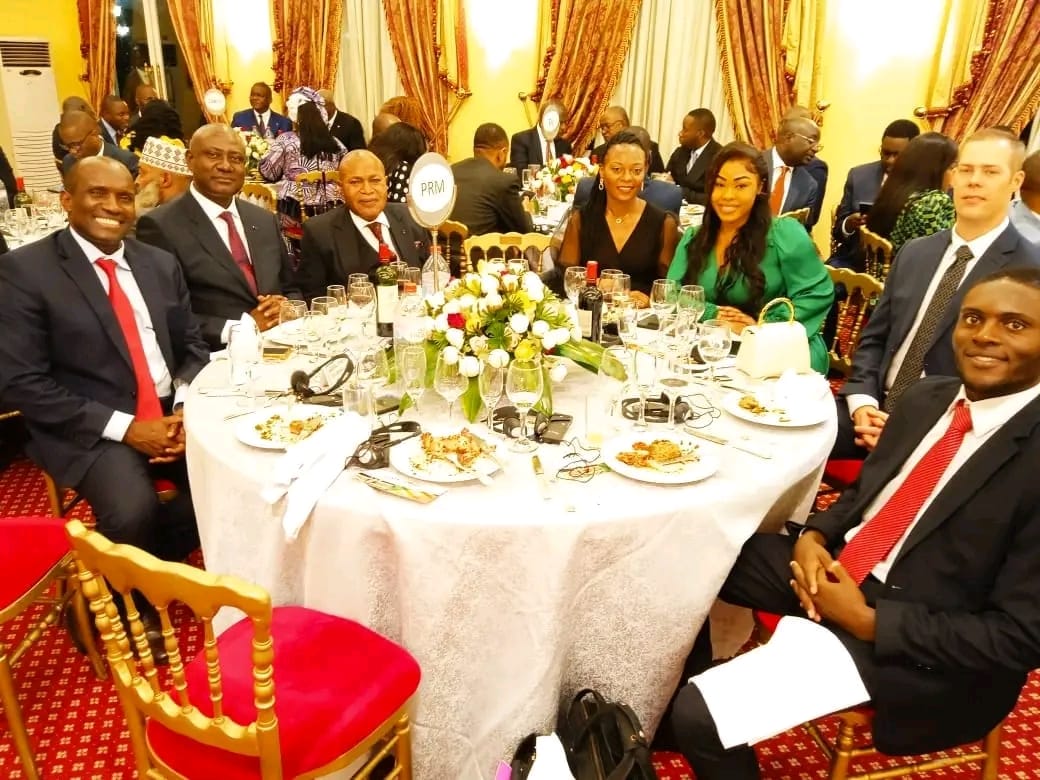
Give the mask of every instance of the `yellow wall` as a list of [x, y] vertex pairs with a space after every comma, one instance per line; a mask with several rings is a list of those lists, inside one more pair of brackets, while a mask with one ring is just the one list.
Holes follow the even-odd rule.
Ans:
[[[228, 97], [228, 119], [235, 112], [249, 107], [249, 94], [252, 84], [262, 81], [272, 85], [274, 76], [272, 69], [272, 24], [268, 0], [213, 0], [214, 32], [214, 60], [218, 77], [232, 82], [231, 93]], [[283, 100], [276, 93], [272, 102], [273, 110], [283, 113]]]
[[[18, 37], [39, 38], [49, 40], [59, 102], [66, 97], [74, 95], [87, 97], [83, 82], [79, 80], [85, 66], [79, 52], [79, 31], [75, 0], [0, 0], [0, 37]], [[10, 128], [6, 108], [0, 104], [0, 145], [9, 150], [11, 146]], [[56, 122], [61, 105], [55, 105], [54, 110]]]

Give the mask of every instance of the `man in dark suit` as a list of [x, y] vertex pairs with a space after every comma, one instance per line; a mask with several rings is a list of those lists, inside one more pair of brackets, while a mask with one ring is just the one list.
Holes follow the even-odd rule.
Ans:
[[[997, 131], [983, 130], [970, 137], [961, 145], [960, 158], [952, 176], [956, 221], [952, 229], [906, 243], [897, 255], [879, 301], [863, 331], [853, 359], [852, 376], [843, 387], [838, 402], [839, 431], [832, 455], [839, 458], [864, 457], [874, 446], [890, 410], [901, 395], [921, 374], [951, 376], [956, 372], [949, 337], [965, 290], [971, 283], [1005, 267], [1040, 266], [1040, 250], [1023, 239], [1008, 220], [1008, 202], [1022, 181], [1023, 143]], [[999, 170], [999, 175], [979, 175], [982, 170]]]
[[265, 82], [258, 82], [252, 86], [249, 99], [251, 108], [238, 111], [233, 115], [231, 123], [232, 127], [255, 132], [260, 135], [272, 138], [276, 137], [282, 133], [292, 130], [292, 123], [289, 118], [271, 110], [270, 106], [273, 95], [270, 87]]
[[[180, 560], [199, 545], [183, 459], [185, 442], [179, 399], [209, 357], [190, 308], [187, 289], [175, 258], [164, 252], [125, 238], [134, 221], [134, 181], [123, 165], [104, 157], [82, 160], [68, 175], [61, 198], [70, 227], [7, 254], [0, 265], [0, 325], [4, 334], [0, 349], [0, 406], [21, 412], [30, 435], [27, 453], [59, 483], [76, 489], [91, 505], [101, 531], [115, 542], [130, 543], [168, 560]], [[161, 505], [152, 481], [157, 475], [177, 483], [179, 497]]]
[[133, 154], [103, 140], [97, 120], [90, 114], [78, 111], [71, 111], [62, 115], [59, 125], [59, 135], [63, 144], [69, 150], [62, 162], [62, 176], [66, 176], [76, 163], [82, 159], [94, 156], [105, 156], [116, 160], [125, 166], [135, 178], [138, 171], [138, 158]]
[[831, 266], [852, 268], [862, 271], [863, 261], [859, 248], [859, 227], [865, 223], [866, 214], [860, 212], [861, 205], [871, 205], [875, 200], [883, 182], [901, 152], [920, 132], [918, 125], [911, 120], [902, 119], [891, 122], [885, 129], [881, 141], [879, 160], [853, 167], [848, 173], [842, 198], [837, 208], [832, 236], [838, 247], [834, 254], [827, 261]]
[[292, 281], [292, 264], [275, 215], [236, 197], [245, 182], [245, 151], [239, 134], [224, 124], [209, 124], [194, 133], [185, 157], [193, 178], [187, 192], [138, 219], [137, 238], [173, 253], [181, 265], [191, 297], [192, 309], [201, 324], [202, 334], [214, 350], [227, 343], [229, 329], [245, 312], [251, 315], [262, 332], [278, 324], [280, 306], [286, 297], [299, 297]]
[[100, 129], [105, 142], [118, 146], [123, 136], [127, 131], [130, 123], [130, 112], [126, 102], [116, 95], [108, 95], [103, 99], [100, 118]]
[[305, 222], [301, 246], [301, 262], [297, 272], [297, 282], [306, 297], [324, 295], [328, 284], [346, 284], [351, 273], [367, 273], [371, 278], [382, 261], [401, 260], [414, 267], [421, 267], [429, 255], [430, 234], [413, 220], [405, 204], [387, 203], [387, 186], [385, 170], [378, 157], [366, 150], [356, 150], [345, 155], [339, 167], [340, 182], [345, 204]]
[[808, 207], [811, 211], [805, 227], [810, 230], [818, 217], [816, 207], [819, 188], [816, 180], [806, 168], [820, 147], [820, 129], [812, 120], [803, 118], [783, 119], [778, 129], [775, 145], [762, 154], [770, 173], [769, 186], [771, 207], [775, 216]]
[[148, 83], [140, 83], [133, 89], [134, 103], [130, 119], [129, 128], [132, 132], [142, 118], [145, 109], [147, 105], [160, 99], [157, 91], [154, 86]]
[[521, 200], [517, 177], [502, 172], [508, 152], [508, 136], [502, 127], [493, 123], [479, 125], [474, 135], [473, 157], [452, 165], [458, 194], [450, 218], [466, 225], [471, 236], [494, 232], [529, 232], [533, 230], [532, 221]]
[[[827, 511], [813, 516], [801, 535], [756, 534], [744, 546], [719, 595], [731, 603], [814, 620], [841, 643], [831, 651], [854, 662], [846, 674], [858, 676], [874, 709], [873, 738], [878, 750], [895, 755], [931, 752], [980, 739], [1012, 710], [1029, 671], [1040, 665], [1040, 580], [1034, 575], [1040, 550], [1040, 495], [1034, 469], [1040, 454], [1040, 269], [1004, 269], [973, 286], [964, 297], [952, 339], [958, 378], [928, 377], [907, 391], [857, 482]], [[675, 737], [701, 780], [742, 780], [761, 777], [754, 752], [747, 744], [723, 750], [714, 716], [696, 678], [676, 696], [671, 721]], [[710, 635], [702, 630], [684, 672], [697, 674], [711, 664]], [[811, 655], [805, 681], [805, 699], [813, 702], [813, 687], [829, 684], [812, 673]], [[785, 706], [772, 691], [755, 691], [766, 710]], [[792, 674], [791, 668], [776, 668], [776, 675]], [[714, 673], [724, 679], [725, 666]]]
[[[62, 167], [62, 162], [69, 151], [65, 146], [61, 139], [59, 132], [60, 122], [54, 126], [52, 134], [52, 150], [56, 165], [60, 173]], [[81, 111], [89, 114], [93, 117], [93, 111], [87, 102], [82, 97], [76, 96], [70, 96], [63, 101], [61, 114], [63, 115], [72, 111]]]
[[[606, 145], [615, 134], [625, 129], [633, 129], [627, 112], [622, 106], [609, 106], [602, 114], [598, 128], [603, 138], [603, 143], [590, 150], [590, 156], [594, 157], [597, 163], [601, 163], [606, 149]], [[650, 141], [650, 166], [647, 173], [664, 173], [665, 169], [657, 142]]]
[[[645, 178], [638, 197], [657, 206], [663, 210], [678, 216], [681, 209], [683, 197], [681, 188], [677, 185], [667, 181], [651, 178], [648, 174]], [[587, 177], [578, 181], [574, 196], [573, 206], [576, 210], [587, 203], [592, 192], [594, 177]], [[651, 141], [648, 131], [644, 128], [637, 126], [630, 126], [625, 131], [636, 136], [647, 153], [647, 170], [649, 170], [651, 155]]]
[[510, 166], [515, 168], [518, 174], [530, 165], [538, 165], [543, 168], [550, 160], [573, 152], [571, 143], [558, 135], [552, 142], [546, 139], [541, 129], [542, 117], [551, 106], [559, 112], [561, 130], [566, 121], [566, 110], [561, 102], [555, 99], [545, 102], [540, 109], [536, 126], [512, 135], [510, 146]]
[[332, 90], [322, 89], [317, 92], [325, 100], [325, 108], [329, 117], [328, 124], [330, 133], [341, 142], [347, 151], [366, 148], [366, 144], [362, 125], [356, 117], [338, 110], [334, 102]]
[[679, 145], [670, 156], [666, 169], [673, 182], [681, 187], [684, 199], [689, 203], [703, 205], [707, 203], [707, 185], [705, 181], [705, 175], [714, 157], [722, 147], [713, 137], [717, 122], [711, 111], [705, 108], [699, 108], [691, 111], [684, 117], [682, 127], [678, 137]]

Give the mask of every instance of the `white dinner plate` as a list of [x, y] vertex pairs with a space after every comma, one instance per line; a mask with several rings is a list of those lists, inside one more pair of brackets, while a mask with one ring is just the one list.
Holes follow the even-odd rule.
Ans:
[[303, 319], [281, 323], [271, 328], [262, 334], [263, 338], [277, 344], [285, 346], [299, 346], [305, 342], [303, 331], [302, 333]]
[[[470, 469], [461, 470], [452, 463], [440, 460], [429, 460], [423, 453], [421, 437], [414, 437], [388, 449], [390, 464], [398, 471], [407, 476], [426, 481], [445, 484], [465, 482], [477, 479], [478, 475], [488, 476], [499, 469], [499, 463], [493, 458], [482, 456], [475, 461]], [[435, 435], [444, 435], [451, 431], [431, 432]]]
[[834, 412], [834, 404], [823, 401], [799, 410], [793, 415], [781, 409], [769, 409], [767, 404], [762, 404], [767, 407], [767, 411], [757, 414], [740, 406], [740, 401], [744, 396], [754, 394], [737, 392], [728, 394], [723, 398], [721, 406], [727, 412], [740, 419], [754, 423], [773, 427], [790, 428], [807, 427], [819, 424], [828, 419]]
[[291, 408], [283, 405], [275, 405], [259, 410], [247, 415], [236, 422], [234, 431], [237, 439], [244, 444], [261, 449], [284, 450], [292, 444], [305, 439], [287, 440], [277, 435], [280, 425], [275, 427], [275, 438], [266, 438], [261, 428], [276, 415], [287, 424], [296, 421], [300, 421], [317, 416], [327, 419], [342, 414], [340, 409], [315, 405], [297, 404]]
[[[718, 459], [706, 453], [695, 438], [676, 432], [657, 432], [651, 431], [629, 433], [612, 439], [605, 443], [601, 454], [610, 469], [625, 477], [654, 484], [669, 485], [686, 484], [706, 479], [714, 474], [720, 468]], [[684, 450], [695, 450], [700, 458], [696, 461], [684, 464], [675, 472], [666, 472], [651, 468], [645, 468], [629, 465], [618, 460], [618, 454], [633, 450], [633, 445], [638, 442], [649, 444], [656, 440], [668, 439]]]

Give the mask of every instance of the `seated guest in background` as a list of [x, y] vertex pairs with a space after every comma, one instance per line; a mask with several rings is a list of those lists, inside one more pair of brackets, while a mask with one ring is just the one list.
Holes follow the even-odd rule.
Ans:
[[484, 123], [475, 130], [473, 145], [473, 157], [456, 163], [452, 167], [458, 194], [450, 218], [466, 225], [471, 236], [494, 232], [529, 232], [533, 230], [531, 218], [520, 197], [520, 184], [517, 177], [502, 171], [507, 159], [509, 140], [505, 130], [495, 123]]
[[863, 271], [863, 258], [859, 248], [860, 244], [858, 230], [865, 223], [866, 215], [859, 210], [864, 206], [870, 207], [875, 201], [884, 181], [891, 173], [894, 163], [910, 142], [920, 134], [919, 126], [911, 120], [899, 119], [890, 123], [884, 130], [879, 151], [881, 159], [853, 167], [848, 173], [842, 198], [837, 208], [832, 233], [834, 241], [838, 242], [838, 248], [827, 263], [835, 267], [846, 267]]
[[332, 90], [322, 89], [317, 92], [324, 102], [325, 110], [329, 117], [328, 126], [331, 133], [344, 147], [347, 151], [367, 148], [362, 127], [360, 122], [356, 117], [338, 110], [334, 102]]
[[705, 179], [705, 175], [714, 157], [722, 147], [713, 137], [717, 122], [711, 111], [705, 108], [691, 110], [685, 117], [678, 137], [679, 145], [670, 156], [666, 169], [672, 181], [681, 187], [684, 200], [692, 204], [706, 204], [709, 187]]
[[[819, 157], [818, 153], [822, 148], [822, 144], [817, 147], [815, 156], [805, 165], [805, 170], [815, 179], [817, 186], [817, 193], [813, 209], [812, 224], [817, 222], [822, 211], [822, 206], [825, 195], [829, 173], [828, 164]], [[797, 118], [803, 118], [815, 122], [813, 114], [806, 106], [794, 105], [785, 112], [782, 119]]]
[[[833, 301], [833, 285], [805, 229], [792, 218], [774, 219], [766, 186], [768, 170], [762, 156], [749, 145], [735, 142], [722, 147], [708, 171], [709, 200], [701, 226], [688, 229], [678, 247], [666, 277], [683, 283], [703, 286], [707, 305], [702, 320], [719, 319], [726, 322], [733, 333], [740, 334], [746, 326], [756, 324], [763, 305], [777, 297], [789, 297], [795, 308], [795, 319], [803, 325], [808, 336], [812, 369], [825, 375], [830, 359], [820, 331]], [[787, 321], [789, 314], [783, 306], [768, 311], [766, 320]]]
[[153, 137], [145, 143], [139, 163], [139, 171], [135, 182], [137, 194], [134, 202], [138, 219], [156, 207], [170, 201], [188, 190], [191, 180], [191, 173], [187, 165], [185, 147], [181, 144]]
[[[88, 158], [69, 172], [61, 198], [70, 226], [5, 255], [0, 268], [0, 320], [4, 335], [0, 348], [0, 407], [20, 411], [30, 434], [27, 452], [59, 485], [72, 487], [91, 504], [99, 530], [115, 542], [132, 544], [166, 560], [181, 560], [199, 545], [184, 460], [185, 438], [180, 404], [190, 382], [208, 361], [208, 352], [191, 311], [183, 275], [172, 255], [125, 237], [134, 223], [134, 181], [125, 167], [110, 158]], [[155, 613], [144, 615], [150, 645], [158, 663], [166, 659]], [[179, 496], [160, 504], [152, 481], [158, 476], [175, 482]]]
[[184, 134], [180, 116], [171, 104], [164, 100], [154, 100], [146, 104], [142, 111], [141, 117], [130, 133], [130, 151], [140, 152], [144, 147], [148, 139], [153, 137], [184, 141]]
[[[678, 216], [681, 209], [683, 197], [681, 187], [668, 181], [652, 178], [648, 173], [639, 192], [639, 197], [665, 211]], [[587, 202], [592, 191], [594, 180], [590, 176], [579, 180], [575, 189], [573, 204], [573, 208], [579, 208]], [[649, 134], [644, 128], [636, 126], [626, 128], [626, 132], [636, 136], [640, 143], [647, 152], [647, 165], [650, 166], [650, 146], [651, 142]]]
[[1025, 239], [1035, 244], [1040, 244], [1040, 150], [1028, 156], [1023, 164], [1024, 178], [1020, 188], [1020, 199], [1013, 204], [1011, 211], [1011, 219], [1016, 228]]
[[69, 150], [62, 162], [62, 176], [66, 176], [76, 163], [85, 158], [95, 156], [103, 156], [112, 158], [126, 166], [132, 177], [136, 177], [138, 170], [138, 158], [133, 154], [103, 140], [96, 118], [90, 114], [79, 111], [71, 111], [64, 114], [59, 124], [59, 134], [65, 147]]
[[231, 127], [253, 132], [268, 138], [275, 138], [282, 133], [292, 131], [292, 123], [289, 118], [271, 110], [272, 92], [270, 86], [263, 82], [257, 82], [251, 88], [249, 100], [251, 108], [238, 111], [232, 116]]
[[144, 109], [149, 103], [160, 99], [155, 87], [149, 84], [139, 84], [134, 90], [134, 96], [136, 108], [132, 110], [129, 128], [132, 130], [140, 120], [143, 114]]
[[172, 252], [180, 263], [191, 298], [191, 306], [207, 342], [215, 350], [227, 343], [230, 326], [239, 321], [243, 313], [249, 313], [263, 332], [278, 324], [281, 301], [299, 295], [292, 283], [292, 263], [280, 234], [277, 217], [264, 209], [237, 198], [245, 179], [245, 148], [239, 133], [225, 124], [207, 124], [194, 132], [185, 158], [194, 179], [187, 193], [138, 219], [137, 236], [141, 240]]
[[7, 198], [6, 203], [0, 202], [0, 206], [4, 208], [13, 208], [14, 204], [14, 198], [17, 193], [17, 182], [11, 165], [2, 147], [0, 147], [0, 183], [2, 183], [6, 192]]
[[674, 216], [638, 197], [639, 192], [646, 175], [647, 155], [637, 136], [622, 130], [608, 142], [588, 203], [573, 212], [567, 225], [559, 255], [559, 263], [565, 267], [583, 265], [590, 260], [597, 260], [601, 269], [619, 269], [631, 277], [632, 297], [640, 307], [649, 306], [649, 294], [654, 280], [664, 276], [678, 241], [678, 222]]
[[104, 140], [108, 143], [118, 146], [129, 126], [130, 120], [130, 112], [126, 102], [116, 95], [109, 95], [103, 98], [100, 115], [100, 127]]
[[372, 132], [371, 137], [374, 141], [376, 137], [384, 132], [392, 125], [401, 121], [401, 119], [392, 113], [384, 112], [379, 112], [374, 118], [372, 124]]
[[[63, 160], [69, 151], [62, 141], [59, 133], [60, 121], [53, 127], [52, 138], [52, 149], [56, 165], [59, 171], [61, 171]], [[65, 99], [62, 104], [62, 115], [74, 111], [80, 111], [89, 114], [93, 117], [94, 113], [84, 98], [77, 96], [70, 96]]]
[[[591, 150], [590, 155], [598, 161], [601, 159], [607, 143], [613, 135], [624, 129], [631, 130], [632, 126], [627, 112], [622, 106], [609, 106], [602, 114], [598, 128], [603, 138], [603, 143]], [[651, 141], [650, 162], [650, 168], [647, 174], [658, 173], [663, 173], [665, 170], [657, 142]]]
[[512, 135], [510, 146], [510, 166], [515, 168], [518, 173], [532, 165], [545, 166], [550, 160], [573, 152], [571, 143], [559, 135], [552, 141], [547, 140], [542, 133], [541, 120], [546, 111], [551, 107], [557, 110], [560, 118], [561, 132], [567, 118], [566, 109], [559, 100], [552, 99], [543, 103], [539, 111], [536, 126]]
[[388, 198], [391, 202], [405, 203], [408, 193], [408, 183], [412, 167], [418, 158], [427, 151], [427, 140], [418, 128], [404, 121], [400, 121], [391, 125], [383, 132], [373, 138], [369, 145], [369, 150], [379, 158], [387, 174]]
[[351, 273], [366, 273], [373, 278], [376, 268], [382, 263], [401, 260], [414, 267], [421, 267], [429, 255], [430, 235], [412, 219], [405, 204], [387, 203], [387, 183], [384, 169], [378, 157], [366, 150], [354, 150], [344, 157], [339, 170], [345, 205], [307, 221], [304, 226], [301, 263], [297, 272], [297, 281], [306, 299], [325, 294], [328, 284], [346, 284]]
[[808, 231], [814, 225], [818, 214], [812, 210], [816, 208], [819, 189], [817, 181], [806, 167], [820, 148], [820, 129], [812, 120], [803, 118], [783, 119], [778, 129], [775, 145], [763, 153], [769, 173], [768, 187], [770, 194], [770, 206], [774, 216], [808, 207], [811, 212], [805, 226]]
[[[980, 279], [1003, 268], [1040, 266], [1040, 249], [1023, 239], [1008, 219], [1008, 202], [1023, 180], [1024, 144], [998, 131], [981, 130], [964, 141], [951, 177], [957, 218], [952, 228], [907, 243], [896, 256], [882, 294], [861, 335], [853, 360], [851, 377], [838, 396], [838, 431], [832, 458], [862, 458], [873, 449], [893, 407], [904, 392], [924, 375], [954, 376], [956, 371], [949, 337], [966, 289]], [[922, 134], [899, 156], [888, 186]]]
[[[896, 755], [928, 753], [981, 739], [1012, 710], [1030, 671], [1040, 663], [1040, 582], [1034, 574], [1040, 547], [1040, 499], [1034, 487], [1040, 435], [1040, 269], [1005, 269], [970, 287], [959, 310], [952, 339], [957, 376], [926, 378], [908, 391], [858, 481], [831, 508], [810, 518], [801, 536], [759, 533], [746, 542], [719, 595], [733, 604], [814, 620], [841, 643], [831, 651], [852, 661], [849, 683], [861, 682], [874, 711], [873, 740], [880, 752]], [[724, 750], [714, 717], [696, 678], [677, 695], [671, 719], [674, 734], [699, 780], [741, 780], [761, 777], [754, 750], [748, 744]], [[712, 662], [708, 627], [699, 634], [684, 674], [704, 672]], [[764, 709], [782, 711], [786, 705], [767, 687], [752, 694]], [[807, 679], [803, 703], [816, 701], [813, 688], [842, 680]], [[814, 717], [826, 716], [834, 707], [823, 704]], [[775, 675], [790, 674], [789, 668], [775, 668]]]
[[309, 171], [336, 172], [346, 149], [329, 131], [324, 103], [319, 94], [310, 88], [302, 87], [293, 91], [286, 102], [294, 129], [281, 134], [271, 142], [268, 152], [260, 161], [259, 170], [264, 179], [278, 183], [278, 209], [283, 235], [288, 238], [294, 255], [298, 256], [304, 209], [308, 217], [326, 211], [343, 200], [339, 185], [332, 181], [298, 184], [295, 177]]
[[949, 137], [929, 131], [912, 140], [896, 161], [890, 174], [882, 186], [865, 222], [868, 229], [891, 241], [895, 253], [911, 239], [927, 236], [950, 227], [954, 221], [954, 204], [947, 192], [950, 185], [951, 170], [957, 159], [957, 146]]

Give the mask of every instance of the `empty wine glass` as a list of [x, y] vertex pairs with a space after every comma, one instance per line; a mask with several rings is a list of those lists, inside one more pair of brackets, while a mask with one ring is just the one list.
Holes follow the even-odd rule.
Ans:
[[526, 420], [531, 409], [541, 398], [544, 388], [543, 370], [540, 361], [513, 360], [509, 365], [506, 378], [506, 395], [516, 408], [520, 422], [520, 436], [509, 448], [516, 452], [531, 452], [538, 446], [526, 436]]
[[638, 310], [635, 302], [627, 296], [616, 297], [613, 308], [617, 325], [618, 335], [623, 345], [630, 350], [635, 350], [638, 346]]
[[635, 426], [635, 430], [646, 430], [648, 426], [645, 416], [647, 397], [657, 382], [657, 359], [655, 355], [644, 351], [635, 351], [633, 358], [633, 376], [640, 400], [639, 409], [639, 415]]
[[281, 303], [279, 310], [279, 335], [294, 348], [300, 349], [303, 344], [303, 336], [302, 332], [303, 318], [307, 310], [306, 302], [299, 300], [286, 300]]
[[445, 358], [445, 353], [443, 349], [438, 355], [434, 375], [434, 389], [449, 405], [449, 425], [452, 421], [454, 403], [465, 391], [469, 380], [460, 372], [458, 358], [449, 363]]
[[503, 367], [495, 367], [486, 361], [482, 361], [480, 374], [478, 376], [478, 391], [487, 410], [487, 422], [489, 437], [493, 432], [493, 422], [494, 412], [504, 391], [504, 386], [507, 369]]
[[365, 338], [368, 330], [368, 324], [374, 315], [376, 304], [375, 286], [367, 281], [355, 281], [348, 287], [348, 295], [347, 316], [349, 337]]
[[680, 286], [676, 280], [664, 279], [658, 279], [653, 282], [650, 297], [650, 306], [659, 319], [675, 310], [680, 290]]
[[681, 286], [677, 300], [678, 311], [689, 317], [693, 323], [698, 323], [706, 308], [705, 292], [703, 286], [690, 284]]
[[312, 299], [311, 306], [312, 310], [324, 316], [323, 336], [320, 347], [324, 355], [331, 352], [330, 345], [336, 334], [336, 329], [339, 321], [335, 311], [338, 306], [338, 302], [334, 296], [319, 296]]
[[580, 293], [584, 289], [586, 282], [586, 268], [579, 266], [565, 268], [564, 275], [564, 287], [567, 297], [573, 306], [577, 306]]
[[389, 378], [389, 365], [386, 351], [378, 346], [373, 346], [360, 352], [356, 362], [354, 374], [359, 385], [367, 391], [372, 424], [376, 425], [377, 406], [376, 402], [378, 389], [386, 386]]
[[406, 345], [400, 349], [398, 357], [398, 371], [402, 384], [403, 392], [407, 394], [414, 404], [417, 417], [419, 414], [419, 408], [420, 400], [425, 390], [427, 367], [427, 357], [425, 349], [418, 345]]
[[729, 355], [732, 342], [732, 337], [728, 324], [721, 320], [713, 319], [700, 324], [698, 335], [698, 349], [701, 359], [708, 364], [710, 381], [715, 382], [715, 364], [725, 359]]

